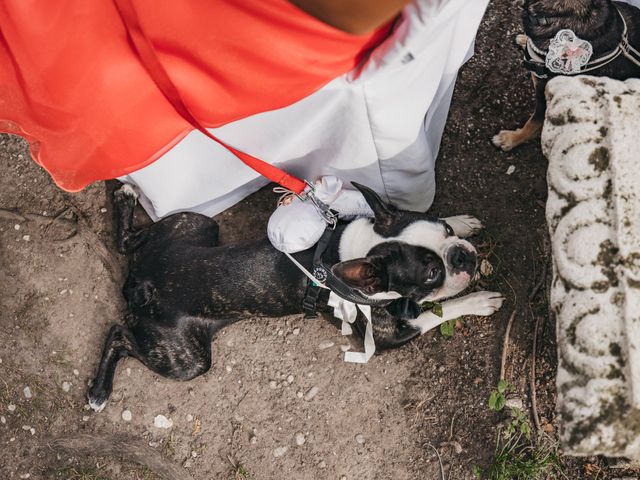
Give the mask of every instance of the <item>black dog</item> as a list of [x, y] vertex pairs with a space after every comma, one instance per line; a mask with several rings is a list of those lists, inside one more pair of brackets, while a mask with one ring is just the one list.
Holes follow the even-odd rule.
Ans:
[[597, 76], [604, 76], [619, 80], [640, 77], [640, 9], [626, 3], [607, 0], [525, 0], [523, 20], [525, 35], [518, 35], [516, 41], [525, 51], [525, 65], [532, 73], [536, 102], [534, 113], [522, 128], [513, 131], [503, 130], [493, 138], [493, 143], [506, 152], [538, 136], [541, 131], [546, 110], [545, 88], [549, 79], [556, 75], [545, 66], [545, 53], [548, 49], [550, 42], [560, 30], [567, 29], [572, 30], [578, 37], [591, 43], [593, 50], [590, 62], [580, 73]]
[[[211, 340], [219, 329], [248, 316], [276, 317], [300, 312], [308, 278], [284, 255], [273, 248], [267, 239], [242, 245], [218, 246], [218, 225], [211, 218], [191, 213], [174, 214], [144, 230], [134, 229], [132, 217], [137, 195], [126, 185], [113, 195], [117, 216], [117, 245], [121, 253], [132, 253], [129, 274], [123, 289], [128, 305], [127, 326], [113, 325], [109, 331], [97, 373], [88, 395], [90, 405], [96, 412], [103, 409], [110, 394], [117, 361], [131, 355], [162, 376], [178, 380], [188, 380], [207, 372], [211, 365]], [[409, 315], [394, 306], [400, 297], [419, 303], [453, 296], [467, 287], [476, 269], [476, 249], [457, 236], [471, 235], [483, 226], [474, 217], [462, 216], [440, 220], [429, 218], [426, 214], [399, 210], [385, 203], [371, 190], [358, 185], [375, 214], [375, 221], [361, 219], [337, 225], [322, 258], [336, 276], [366, 297], [383, 303], [372, 308], [373, 335], [379, 350], [398, 346], [445, 321], [463, 315], [491, 315], [504, 301], [499, 293], [478, 292], [443, 303], [443, 317], [428, 312]], [[295, 254], [296, 260], [309, 269], [312, 263], [314, 249]], [[325, 312], [328, 294], [324, 290], [318, 300], [319, 310]], [[356, 329], [361, 335], [364, 329], [363, 319], [358, 318]]]

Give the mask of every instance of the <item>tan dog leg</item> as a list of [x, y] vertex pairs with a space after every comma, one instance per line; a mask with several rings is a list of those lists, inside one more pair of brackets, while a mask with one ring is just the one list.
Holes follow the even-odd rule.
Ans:
[[493, 137], [492, 141], [494, 145], [500, 148], [504, 151], [509, 151], [520, 145], [538, 137], [542, 129], [546, 107], [546, 101], [544, 95], [544, 90], [546, 85], [546, 81], [541, 81], [533, 75], [531, 76], [536, 94], [536, 104], [534, 112], [526, 123], [522, 128], [515, 130], [503, 130]]

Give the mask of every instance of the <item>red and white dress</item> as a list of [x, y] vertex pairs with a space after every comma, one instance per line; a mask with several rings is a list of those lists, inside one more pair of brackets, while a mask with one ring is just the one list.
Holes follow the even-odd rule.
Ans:
[[[136, 12], [162, 63], [187, 104], [198, 119], [226, 143], [308, 180], [327, 173], [368, 184], [401, 205], [426, 209], [434, 193], [433, 167], [458, 68], [469, 56], [487, 0], [417, 0], [405, 8], [399, 20], [368, 35], [356, 36], [343, 33], [309, 16], [285, 0], [133, 0]], [[226, 150], [195, 130], [172, 108], [149, 76], [131, 46], [119, 14], [111, 1], [47, 0], [0, 0], [0, 131], [20, 134], [29, 140], [33, 158], [48, 171], [61, 188], [74, 192], [97, 180], [122, 177], [138, 186], [146, 209], [156, 218], [178, 210], [192, 210], [214, 215], [263, 185], [265, 181]]]

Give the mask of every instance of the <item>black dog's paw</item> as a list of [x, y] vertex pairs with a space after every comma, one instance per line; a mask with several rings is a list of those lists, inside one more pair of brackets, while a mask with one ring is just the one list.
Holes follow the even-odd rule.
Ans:
[[92, 387], [89, 391], [87, 395], [88, 404], [94, 411], [98, 413], [102, 411], [105, 407], [107, 403], [109, 395], [106, 391], [96, 388]]
[[115, 201], [122, 201], [126, 199], [132, 198], [134, 202], [137, 200], [138, 196], [133, 187], [129, 184], [124, 183], [123, 186], [114, 192], [114, 197]]

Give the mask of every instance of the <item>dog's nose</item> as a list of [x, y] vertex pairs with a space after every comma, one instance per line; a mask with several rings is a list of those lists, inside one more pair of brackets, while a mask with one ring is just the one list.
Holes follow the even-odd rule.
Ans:
[[464, 271], [473, 274], [475, 270], [477, 257], [475, 253], [460, 246], [456, 246], [450, 250], [448, 260], [450, 265], [455, 269], [453, 270]]

